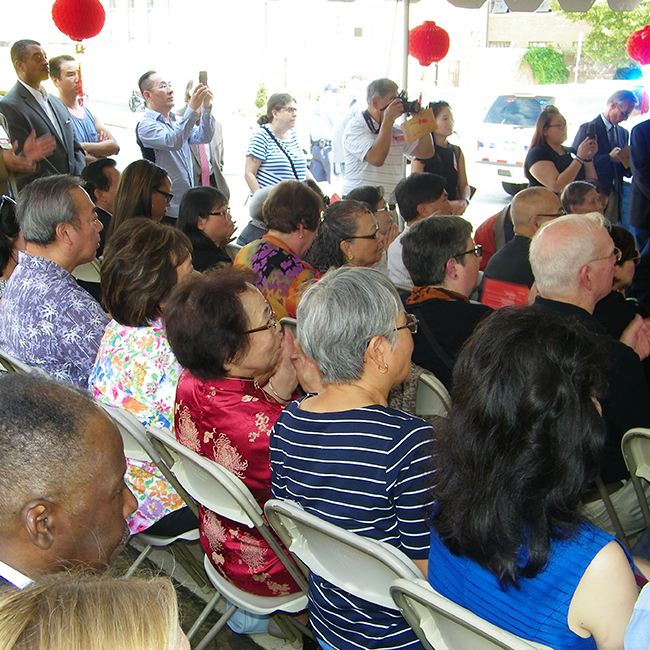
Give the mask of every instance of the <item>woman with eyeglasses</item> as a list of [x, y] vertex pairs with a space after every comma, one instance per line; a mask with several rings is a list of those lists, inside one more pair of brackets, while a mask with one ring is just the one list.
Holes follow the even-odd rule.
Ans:
[[624, 290], [632, 284], [635, 274], [636, 267], [640, 261], [640, 255], [637, 249], [634, 235], [621, 226], [610, 226], [609, 233], [616, 247], [620, 253], [620, 259], [617, 259], [614, 269], [613, 287], [611, 292], [597, 303], [593, 313], [594, 317], [601, 323], [615, 339], [619, 339], [625, 329], [639, 312], [644, 318], [650, 316], [642, 306], [634, 299], [626, 299]]
[[227, 199], [223, 193], [217, 189], [209, 186], [190, 188], [184, 195], [179, 208], [178, 228], [188, 236], [193, 246], [192, 264], [196, 271], [201, 272], [211, 268], [231, 265], [231, 259], [225, 249], [225, 245], [229, 243], [236, 227], [232, 219]]
[[[431, 502], [424, 483], [429, 472], [431, 427], [422, 419], [388, 406], [388, 392], [411, 377], [412, 334], [417, 332], [417, 319], [406, 313], [392, 282], [375, 269], [344, 267], [330, 271], [305, 291], [298, 306], [297, 338], [305, 354], [317, 364], [325, 387], [317, 394], [310, 394], [286, 406], [275, 424], [271, 437], [271, 466], [274, 498], [296, 500], [306, 511], [355, 533], [391, 544], [405, 553], [426, 573], [429, 537], [423, 508]], [[411, 628], [399, 612], [358, 599], [312, 573], [310, 580], [310, 623], [322, 648], [421, 648]]]
[[[271, 487], [269, 451], [269, 439], [272, 426], [288, 402], [295, 397], [297, 378], [290, 357], [293, 350], [290, 334], [285, 341], [275, 314], [262, 294], [252, 283], [254, 275], [248, 271], [232, 268], [209, 274], [193, 276], [174, 290], [164, 310], [168, 340], [179, 362], [185, 369], [178, 383], [175, 408], [176, 436], [181, 443], [203, 456], [219, 463], [243, 481], [251, 491], [261, 508], [270, 497]], [[200, 535], [203, 548], [217, 570], [236, 586], [251, 594], [269, 596], [296, 593], [298, 588], [288, 572], [256, 530], [226, 519], [200, 507]], [[266, 631], [241, 629], [236, 631]]]
[[343, 200], [333, 204], [325, 210], [322, 221], [320, 222], [315, 240], [303, 259], [323, 274], [332, 268], [338, 268], [344, 265], [356, 267], [372, 267], [380, 261], [384, 252], [383, 241], [379, 231], [379, 226], [372, 212], [360, 202], [351, 200]]
[[567, 121], [555, 106], [549, 104], [540, 113], [537, 119], [535, 130], [524, 165], [524, 172], [529, 181], [529, 187], [544, 186], [559, 195], [570, 182], [577, 180], [598, 179], [593, 160], [598, 146], [595, 138], [586, 137], [576, 150], [562, 145], [567, 139]]
[[260, 188], [274, 185], [287, 180], [303, 181], [307, 178], [313, 178], [308, 170], [306, 159], [294, 128], [297, 116], [296, 100], [289, 93], [276, 93], [269, 97], [265, 114], [258, 119], [259, 129], [252, 135], [246, 155], [245, 179], [253, 195]]
[[108, 227], [107, 239], [111, 237], [118, 227], [125, 221], [134, 217], [147, 217], [159, 223], [165, 215], [166, 210], [174, 197], [171, 193], [172, 183], [166, 170], [145, 159], [135, 161], [127, 166], [122, 173], [116, 191], [113, 216]]
[[7, 282], [17, 265], [18, 261], [18, 252], [25, 249], [25, 243], [20, 230], [15, 214], [15, 201], [7, 196], [3, 195], [0, 199], [0, 301], [1, 299]]
[[454, 120], [450, 105], [445, 100], [429, 103], [437, 122], [437, 127], [432, 135], [434, 142], [434, 156], [428, 159], [416, 159], [411, 162], [411, 172], [425, 172], [437, 174], [442, 176], [446, 179], [445, 187], [455, 215], [462, 215], [467, 208], [471, 195], [471, 190], [467, 178], [466, 168], [464, 156], [460, 147], [449, 143], [447, 139], [454, 134]]

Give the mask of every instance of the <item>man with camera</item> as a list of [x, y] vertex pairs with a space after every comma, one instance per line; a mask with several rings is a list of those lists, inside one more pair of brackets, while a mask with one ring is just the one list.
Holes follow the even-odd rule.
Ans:
[[405, 113], [417, 113], [420, 109], [418, 102], [410, 102], [403, 96], [398, 95], [398, 85], [390, 79], [382, 78], [370, 83], [367, 90], [368, 107], [364, 112], [351, 119], [346, 128], [343, 138], [343, 145], [345, 156], [345, 176], [343, 188], [343, 196], [353, 189], [362, 185], [381, 185], [384, 189], [385, 197], [390, 198], [396, 185], [403, 177], [403, 156], [426, 158], [433, 156], [433, 142], [429, 133], [410, 145], [406, 145], [401, 128], [395, 124], [396, 118]]

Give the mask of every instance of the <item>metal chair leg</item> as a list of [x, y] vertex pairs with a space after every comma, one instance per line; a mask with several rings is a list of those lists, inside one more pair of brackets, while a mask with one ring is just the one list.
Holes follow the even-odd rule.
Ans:
[[188, 639], [191, 640], [192, 638], [214, 609], [222, 595], [216, 590], [215, 593], [211, 599], [206, 605], [199, 616], [194, 623], [187, 634]]
[[238, 608], [232, 604], [215, 625], [208, 633], [196, 648], [195, 650], [204, 650], [211, 641], [225, 625]]
[[151, 551], [153, 547], [148, 544], [140, 553], [123, 577], [127, 578], [131, 577], [143, 561], [144, 561]]

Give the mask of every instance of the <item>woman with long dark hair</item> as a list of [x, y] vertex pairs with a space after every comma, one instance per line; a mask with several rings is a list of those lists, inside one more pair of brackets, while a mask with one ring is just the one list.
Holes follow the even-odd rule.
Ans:
[[452, 406], [448, 420], [439, 427], [434, 453], [435, 501], [428, 578], [434, 589], [491, 622], [519, 636], [561, 650], [588, 648], [610, 649], [623, 647], [623, 637], [638, 593], [628, 553], [615, 538], [584, 521], [580, 498], [598, 473], [606, 435], [599, 402], [607, 390], [607, 357], [594, 335], [577, 323], [568, 323], [547, 312], [534, 308], [500, 310], [481, 323], [460, 353], [453, 371]]

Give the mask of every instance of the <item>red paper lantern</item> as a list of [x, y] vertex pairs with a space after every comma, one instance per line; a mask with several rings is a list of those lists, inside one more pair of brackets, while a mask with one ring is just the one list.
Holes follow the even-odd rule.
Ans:
[[650, 64], [650, 26], [647, 25], [641, 29], [634, 32], [628, 37], [626, 49], [629, 57], [642, 65], [646, 65]]
[[105, 22], [105, 10], [99, 0], [56, 0], [52, 8], [52, 18], [58, 29], [75, 41], [80, 41], [97, 35], [103, 27]]
[[425, 21], [423, 24], [410, 30], [409, 35], [409, 54], [415, 57], [422, 66], [428, 66], [433, 62], [437, 62], [443, 59], [448, 53], [450, 42], [449, 34], [443, 29], [439, 27], [432, 21]]

